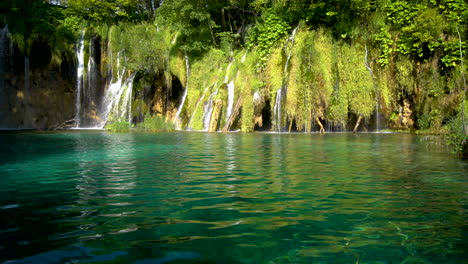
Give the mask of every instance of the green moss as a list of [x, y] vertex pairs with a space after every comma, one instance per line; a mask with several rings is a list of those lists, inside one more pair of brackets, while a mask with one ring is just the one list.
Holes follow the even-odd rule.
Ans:
[[144, 101], [144, 100], [140, 98], [138, 99], [134, 99], [132, 103], [132, 110], [131, 108], [132, 113], [132, 117], [137, 117], [148, 112], [149, 111], [148, 107]]
[[203, 122], [202, 118], [204, 109], [204, 105], [208, 100], [214, 86], [218, 83], [222, 83], [223, 81], [226, 64], [226, 58], [223, 52], [218, 49], [210, 49], [204, 56], [193, 61], [191, 66], [190, 73], [189, 88], [187, 98], [185, 104], [185, 109], [190, 128], [197, 130], [203, 129]]
[[372, 79], [364, 64], [365, 52], [364, 47], [358, 44], [350, 45], [344, 43], [341, 47], [338, 66], [340, 81], [340, 87], [341, 91], [348, 94], [349, 104], [349, 110], [353, 113], [367, 118], [372, 114], [375, 109], [375, 92]]

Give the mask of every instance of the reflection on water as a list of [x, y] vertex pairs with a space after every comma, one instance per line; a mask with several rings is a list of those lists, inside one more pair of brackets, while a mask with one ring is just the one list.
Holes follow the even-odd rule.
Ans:
[[0, 261], [13, 260], [17, 263], [76, 263], [80, 262], [163, 263], [464, 263], [466, 259], [466, 187], [467, 163], [454, 158], [444, 149], [434, 146], [428, 149], [417, 137], [409, 135], [349, 134], [322, 135], [300, 134], [221, 134], [195, 133], [118, 134], [76, 131], [68, 133], [0, 133], [0, 164], [2, 191], [0, 195]]

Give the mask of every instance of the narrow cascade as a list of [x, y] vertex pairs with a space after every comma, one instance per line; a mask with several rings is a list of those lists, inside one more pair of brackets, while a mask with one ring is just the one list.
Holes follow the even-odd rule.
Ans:
[[229, 71], [232, 65], [232, 61], [230, 62], [229, 63], [226, 69], [226, 75], [225, 73], [224, 83], [228, 83], [229, 79]]
[[119, 75], [116, 81], [110, 84], [107, 89], [105, 95], [103, 102], [103, 110], [101, 116], [100, 128], [103, 128], [109, 120], [116, 121], [124, 121], [131, 122], [131, 102], [132, 98], [133, 82], [136, 74], [133, 74], [128, 78], [124, 81], [123, 76], [124, 76], [125, 68]]
[[379, 132], [380, 131], [380, 127], [379, 112], [379, 108], [378, 97], [376, 100], [376, 116], [375, 120], [376, 124], [376, 132]]
[[178, 108], [178, 111], [176, 112], [175, 121], [175, 125], [177, 130], [179, 130], [181, 129], [180, 119], [179, 117], [184, 105], [188, 92], [188, 88], [190, 73], [190, 68], [189, 59], [188, 55], [185, 55], [186, 69], [186, 85], [181, 103]]
[[288, 38], [285, 44], [284, 48], [286, 56], [286, 59], [283, 71], [284, 72], [283, 77], [283, 84], [277, 91], [276, 95], [276, 99], [274, 107], [274, 115], [275, 127], [278, 132], [281, 132], [281, 125], [282, 105], [284, 98], [287, 94], [287, 81], [289, 77], [288, 70], [290, 60], [292, 53], [292, 47], [294, 44], [294, 40], [298, 27], [296, 27]]
[[234, 102], [234, 93], [235, 87], [234, 82], [233, 80], [229, 82], [227, 86], [228, 88], [228, 103], [226, 113], [226, 121], [228, 120], [232, 113]]
[[241, 62], [244, 63], [245, 62], [247, 55], [247, 50], [243, 56], [242, 55]]
[[[198, 108], [200, 103], [202, 103], [207, 92], [212, 86], [209, 86], [205, 88], [203, 93], [199, 100], [198, 100], [194, 110], [189, 120], [188, 127], [187, 125], [187, 130], [192, 130], [192, 126], [193, 120], [195, 117]], [[206, 112], [206, 106], [205, 104], [204, 109]]]
[[282, 92], [283, 88], [279, 88], [281, 89], [278, 89], [276, 95], [276, 99], [273, 112], [274, 116], [274, 120], [277, 132], [281, 132], [281, 110], [282, 96]]
[[76, 54], [78, 62], [77, 75], [76, 93], [75, 110], [75, 114], [76, 128], [79, 128], [81, 123], [81, 116], [82, 94], [83, 79], [84, 67], [84, 39], [85, 31], [82, 31], [82, 33], [76, 47]]
[[207, 129], [208, 131], [211, 120], [211, 116], [213, 111], [214, 105], [214, 99], [218, 92], [218, 90], [217, 90], [211, 94], [209, 99], [206, 105], [205, 104], [203, 119], [203, 126], [206, 131]]

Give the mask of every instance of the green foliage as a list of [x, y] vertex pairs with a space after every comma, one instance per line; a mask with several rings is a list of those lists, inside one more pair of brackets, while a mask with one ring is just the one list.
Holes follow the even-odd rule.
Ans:
[[[455, 67], [460, 64], [460, 44], [458, 39], [444, 40], [440, 39], [437, 41], [432, 42], [428, 47], [435, 52], [439, 52], [439, 53], [443, 54], [441, 61], [446, 68], [450, 68]], [[468, 46], [465, 40], [462, 43], [462, 52], [467, 55], [468, 52]]]
[[261, 67], [265, 67], [267, 62], [268, 57], [273, 49], [280, 39], [287, 35], [291, 27], [280, 17], [273, 13], [266, 13], [262, 18], [262, 22], [256, 25], [249, 33], [249, 46], [257, 46], [257, 51], [259, 54], [259, 64]]
[[137, 131], [148, 132], [161, 132], [172, 131], [176, 128], [174, 128], [174, 124], [171, 122], [167, 122], [163, 117], [156, 115], [151, 116], [151, 114], [150, 113], [146, 113], [144, 118], [144, 122], [141, 123], [136, 126]]
[[134, 71], [148, 71], [156, 73], [166, 68], [168, 59], [169, 51], [168, 47], [165, 45], [163, 33], [157, 30], [157, 29], [154, 25], [142, 23], [143, 24], [122, 24], [112, 27], [110, 31], [110, 38], [111, 48], [114, 54], [121, 53], [122, 64], [126, 69]]
[[138, 0], [105, 0], [101, 1], [91, 0], [64, 0], [63, 4], [68, 7], [69, 14], [76, 16], [93, 23], [97, 25], [105, 23], [110, 24], [123, 21], [140, 21], [148, 19], [151, 15], [144, 1]]
[[75, 18], [68, 18], [66, 15], [66, 9], [58, 6], [47, 3], [47, 1], [15, 0], [5, 0], [0, 2], [0, 23], [4, 23], [8, 24], [9, 30], [11, 32], [13, 41], [22, 53], [29, 55], [33, 44], [38, 42], [47, 43], [51, 50], [52, 56], [51, 64], [59, 65], [64, 57], [70, 57], [73, 52], [73, 46], [75, 38], [74, 31], [77, 27], [78, 21], [70, 22]]
[[349, 110], [353, 113], [365, 117], [369, 117], [375, 109], [375, 92], [372, 79], [368, 71], [365, 67], [364, 62], [365, 55], [364, 48], [358, 44], [351, 45], [345, 44], [341, 46], [341, 50], [338, 65], [339, 77], [340, 83], [339, 83], [341, 92], [348, 94], [349, 106]]
[[375, 41], [380, 47], [380, 54], [378, 62], [379, 62], [380, 66], [384, 67], [384, 66], [388, 65], [390, 56], [393, 51], [392, 47], [393, 43], [393, 41], [391, 38], [391, 34], [389, 33], [387, 28], [383, 27], [382, 27], [378, 33], [374, 36], [375, 40]]
[[397, 85], [394, 90], [397, 100], [403, 99], [407, 97], [412, 94], [413, 94], [415, 85], [415, 79], [413, 74], [414, 66], [412, 62], [406, 57], [401, 56], [397, 62], [396, 60], [395, 67], [396, 75], [398, 76], [397, 81]]
[[240, 60], [236, 60], [238, 68], [237, 77], [235, 80], [235, 86], [240, 92], [243, 99], [241, 115], [241, 132], [252, 132], [254, 129], [254, 110], [253, 94], [260, 91], [263, 87], [263, 83], [259, 79], [255, 67], [258, 58], [256, 52], [250, 52], [246, 54], [243, 49], [239, 54], [243, 54], [244, 58], [244, 63], [240, 57]]
[[279, 46], [273, 50], [266, 63], [265, 71], [266, 87], [270, 89], [271, 94], [275, 94], [278, 89], [283, 85], [283, 79], [285, 59], [283, 57], [282, 50]]
[[118, 121], [106, 125], [106, 129], [111, 132], [122, 133], [129, 132], [130, 130], [130, 123], [129, 123], [125, 121]]
[[447, 126], [449, 132], [446, 136], [446, 140], [447, 144], [451, 149], [453, 153], [461, 154], [468, 143], [468, 136], [465, 132], [463, 126], [463, 120], [461, 116], [462, 115], [457, 115], [457, 116], [451, 119]]
[[295, 45], [289, 74], [288, 89], [288, 93], [286, 105], [286, 111], [290, 120], [295, 119], [298, 130], [306, 129], [307, 132], [310, 127], [311, 121], [317, 118], [325, 118], [325, 113], [332, 95], [334, 82], [334, 78], [332, 70], [333, 66], [333, 57], [334, 49], [331, 36], [323, 32], [323, 30], [313, 31], [301, 31], [297, 35], [295, 39]]
[[210, 12], [214, 12], [213, 9], [217, 8], [217, 4], [206, 0], [181, 0], [179, 1], [163, 1], [157, 12], [158, 13], [157, 20], [159, 24], [172, 28], [181, 33], [180, 39], [182, 42], [180, 49], [185, 52], [194, 53], [207, 51], [212, 45], [216, 45], [215, 34], [215, 30], [219, 27], [211, 17]]
[[204, 103], [208, 101], [211, 93], [215, 91], [221, 83], [223, 83], [227, 65], [226, 62], [227, 58], [224, 52], [216, 48], [212, 48], [207, 51], [203, 57], [192, 62], [190, 73], [189, 87], [188, 94], [184, 109], [190, 119], [190, 123], [189, 125], [191, 129], [199, 130], [203, 130], [203, 118]]
[[464, 21], [466, 24], [468, 17], [468, 4], [466, 1], [462, 0], [441, 0], [438, 7], [443, 13], [447, 18], [450, 21], [457, 23], [461, 23]]
[[435, 41], [443, 32], [444, 25], [445, 23], [443, 17], [435, 9], [429, 8], [418, 13], [411, 24], [402, 28], [402, 33], [401, 38], [398, 43], [398, 52], [405, 54], [412, 54], [422, 58], [425, 54], [427, 58], [429, 54], [424, 53], [429, 51], [428, 46], [431, 42]]
[[412, 24], [413, 20], [417, 15], [418, 11], [423, 8], [423, 6], [414, 2], [401, 0], [397, 1], [388, 1], [383, 5], [383, 9], [386, 14], [387, 18], [391, 23], [393, 25], [398, 28], [402, 28], [403, 27]]

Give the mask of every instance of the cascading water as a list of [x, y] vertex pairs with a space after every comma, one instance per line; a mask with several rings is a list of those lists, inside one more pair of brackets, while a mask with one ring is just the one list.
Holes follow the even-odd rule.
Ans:
[[214, 106], [214, 99], [218, 92], [218, 88], [216, 91], [211, 94], [209, 99], [205, 106], [204, 110], [203, 121], [203, 126], [206, 131], [207, 129], [208, 131], [211, 120], [211, 118]]
[[233, 62], [233, 60], [231, 60], [228, 65], [226, 69], [226, 75], [225, 73], [224, 83], [227, 84], [228, 96], [228, 103], [226, 111], [226, 121], [228, 120], [232, 113], [234, 101], [234, 95], [235, 87], [234, 80], [231, 80], [229, 83], [229, 72]]
[[125, 71], [124, 68], [118, 75], [118, 77], [116, 81], [109, 84], [104, 97], [103, 104], [103, 109], [101, 115], [101, 121], [99, 125], [102, 129], [108, 121], [124, 121], [131, 122], [131, 104], [133, 88], [133, 82], [136, 74], [132, 74], [130, 77], [125, 80], [123, 79]]
[[282, 106], [281, 106], [285, 96], [287, 95], [287, 81], [289, 76], [288, 73], [288, 69], [290, 60], [292, 53], [291, 49], [288, 54], [288, 43], [291, 47], [290, 46], [290, 50], [294, 44], [294, 40], [298, 27], [296, 27], [288, 38], [285, 44], [284, 49], [287, 55], [283, 71], [284, 72], [283, 85], [277, 90], [276, 95], [276, 99], [274, 107], [274, 115], [275, 127], [278, 132], [281, 132], [282, 122], [281, 116]]
[[247, 52], [244, 52], [246, 53], [242, 56], [241, 61], [243, 64], [245, 61], [247, 56]]
[[81, 123], [81, 116], [82, 94], [83, 79], [84, 67], [84, 39], [85, 31], [84, 32], [83, 30], [80, 38], [77, 44], [76, 51], [78, 63], [77, 74], [76, 94], [75, 109], [75, 114], [76, 128], [79, 128]]
[[276, 95], [276, 99], [273, 112], [274, 112], [274, 120], [276, 123], [276, 128], [278, 132], [281, 132], [281, 111], [282, 93], [282, 88], [280, 88], [279, 90], [278, 88]]
[[227, 86], [228, 90], [228, 103], [226, 113], [226, 121], [228, 120], [232, 113], [234, 102], [234, 93], [235, 87], [234, 82], [233, 80], [229, 82]]
[[189, 58], [187, 54], [185, 55], [186, 69], [186, 85], [182, 99], [181, 103], [178, 108], [178, 110], [176, 113], [175, 119], [175, 123], [176, 129], [180, 130], [181, 128], [181, 124], [180, 118], [179, 118], [185, 102], [188, 92], [188, 87], [189, 89], [188, 83], [189, 85], [190, 69]]

